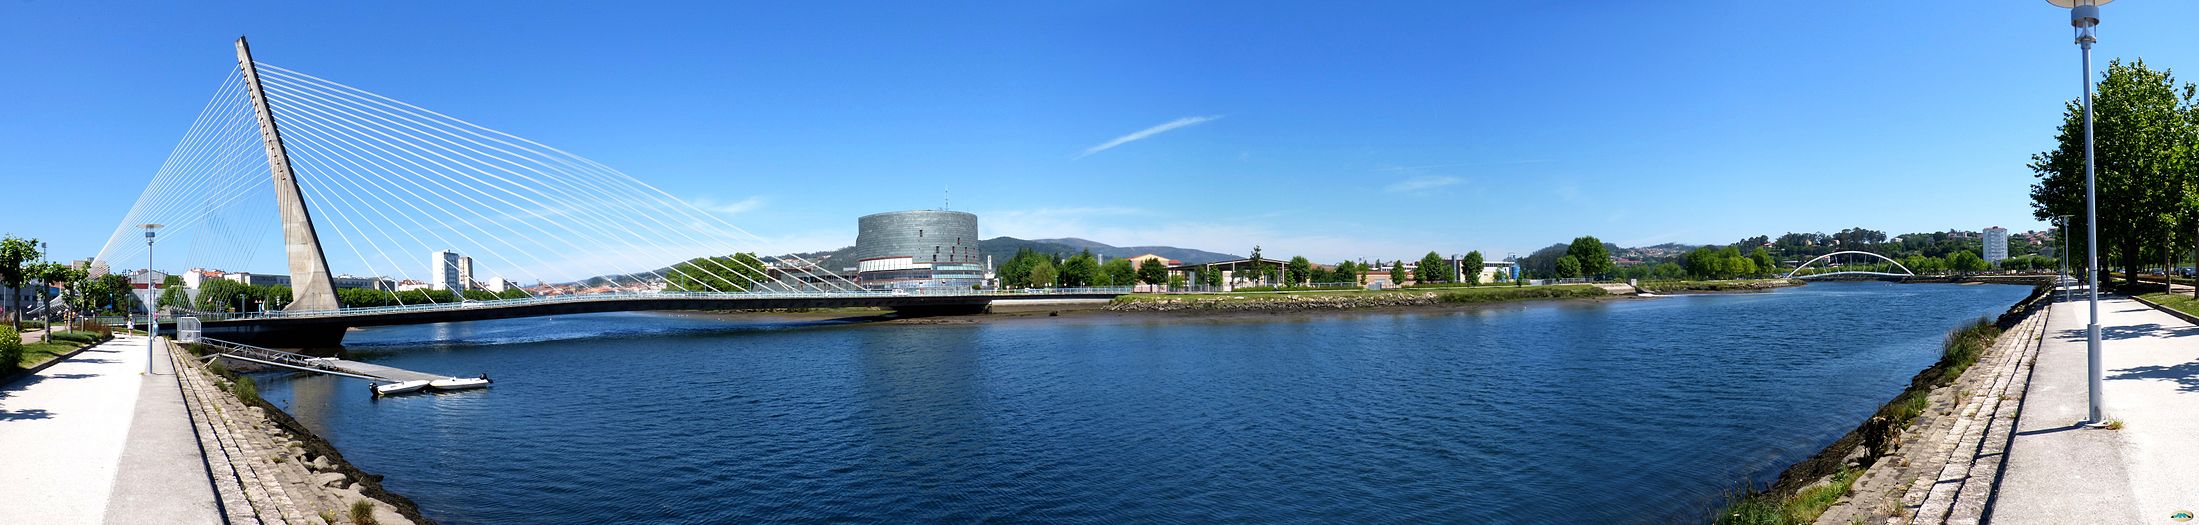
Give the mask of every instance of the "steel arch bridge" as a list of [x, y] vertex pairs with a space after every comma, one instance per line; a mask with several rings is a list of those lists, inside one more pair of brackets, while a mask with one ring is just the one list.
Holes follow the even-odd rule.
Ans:
[[[1840, 276], [1849, 276], [1854, 275], [1884, 277], [1912, 277], [1917, 274], [1898, 261], [1880, 254], [1862, 251], [1838, 251], [1816, 257], [1798, 266], [1783, 277], [1788, 278], [1811, 279]], [[1801, 273], [1821, 262], [1839, 262], [1835, 257], [1844, 255], [1855, 256], [1866, 256], [1884, 261], [1903, 273], [1897, 273], [1863, 270], [1842, 270], [1820, 273]], [[1839, 266], [1820, 266], [1820, 268], [1836, 268]]]

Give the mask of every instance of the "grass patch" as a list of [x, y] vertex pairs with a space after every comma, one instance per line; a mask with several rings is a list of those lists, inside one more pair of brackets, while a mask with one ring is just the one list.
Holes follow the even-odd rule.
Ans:
[[2139, 297], [2156, 304], [2191, 315], [2199, 315], [2199, 300], [2195, 300], [2188, 294], [2152, 293], [2143, 295]]
[[1734, 280], [1672, 280], [1638, 281], [1636, 286], [1642, 290], [1657, 293], [1665, 293], [1695, 291], [1708, 291], [1763, 290], [1800, 284], [1796, 280], [1786, 279], [1736, 279]]
[[229, 391], [238, 398], [252, 404], [258, 404], [262, 402], [256, 388], [256, 384], [249, 376], [237, 375], [229, 386]]
[[1723, 525], [1779, 525], [1812, 523], [1836, 502], [1850, 491], [1860, 472], [1853, 469], [1844, 468], [1834, 474], [1828, 483], [1803, 489], [1795, 494], [1784, 498], [1743, 497], [1719, 516], [1715, 523]]
[[28, 368], [36, 366], [85, 346], [84, 344], [68, 342], [51, 342], [49, 343], [34, 343], [23, 346], [23, 351], [17, 365], [21, 368]]
[[349, 516], [352, 522], [359, 525], [374, 525], [378, 523], [374, 516], [374, 506], [369, 500], [361, 499], [353, 502], [349, 507]]

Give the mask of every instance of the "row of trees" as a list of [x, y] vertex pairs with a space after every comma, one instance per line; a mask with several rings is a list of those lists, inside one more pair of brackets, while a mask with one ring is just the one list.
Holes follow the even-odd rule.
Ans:
[[[11, 234], [0, 238], [0, 283], [11, 289], [19, 290], [32, 281], [43, 283], [36, 295], [41, 304], [50, 301], [49, 287], [62, 289], [65, 294], [77, 295], [76, 284], [92, 281], [86, 269], [59, 263], [42, 261], [46, 258], [45, 245], [36, 239], [21, 238]], [[96, 305], [100, 308], [80, 308], [85, 311], [119, 310], [135, 304], [135, 298], [129, 295], [129, 282], [125, 276], [104, 276], [93, 286], [87, 287], [96, 292], [97, 296], [83, 297], [83, 306]], [[18, 294], [9, 294], [5, 303], [11, 325], [19, 328], [24, 308]], [[76, 306], [78, 297], [64, 296], [65, 302]]]
[[[2094, 100], [2099, 246], [2103, 258], [2132, 271], [2156, 262], [2171, 267], [2187, 249], [2199, 253], [2199, 87], [2189, 82], [2179, 85], [2169, 70], [2151, 70], [2141, 59], [2126, 63], [2118, 59], [2110, 62], [2106, 75], [2099, 82]], [[2071, 217], [2069, 245], [2079, 252], [2084, 244], [2085, 139], [2080, 100], [2066, 102], [2054, 149], [2033, 155], [2029, 166], [2038, 180], [2030, 187], [2034, 217], [2061, 225]], [[2126, 283], [2135, 284], [2137, 272], [2125, 271]]]
[[765, 264], [754, 253], [742, 252], [727, 256], [696, 258], [673, 265], [665, 274], [669, 290], [700, 292], [731, 292], [757, 289], [770, 280]]
[[[1135, 266], [1127, 259], [1114, 259], [1102, 264], [1089, 250], [1064, 258], [1023, 248], [996, 270], [1003, 287], [1015, 288], [1032, 287], [1056, 287], [1125, 286], [1137, 284], [1171, 284], [1166, 265], [1158, 260], [1147, 259], [1142, 265]], [[1218, 282], [1219, 274], [1213, 277]]]
[[[454, 293], [448, 290], [409, 290], [400, 292], [366, 289], [349, 288], [337, 290], [339, 303], [344, 307], [371, 307], [447, 303], [453, 303], [462, 300], [477, 300], [516, 299], [528, 297], [527, 292], [518, 288], [510, 288], [500, 293], [477, 290], [468, 290], [461, 293]], [[287, 293], [287, 287], [269, 287], [284, 288]]]

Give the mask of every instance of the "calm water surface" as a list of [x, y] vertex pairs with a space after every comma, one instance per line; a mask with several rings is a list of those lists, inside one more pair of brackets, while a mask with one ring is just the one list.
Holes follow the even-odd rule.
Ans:
[[2024, 287], [1827, 283], [1766, 293], [1500, 306], [1475, 310], [1213, 319], [1159, 317], [1042, 318], [973, 324], [919, 325], [805, 323], [636, 313], [385, 328], [353, 333], [350, 349], [377, 363], [455, 375], [488, 372], [498, 381], [487, 391], [370, 400], [364, 382], [320, 376], [268, 376], [262, 392], [444, 523], [977, 522], [1668, 522], [1700, 519], [1738, 482], [1765, 479], [1844, 433], [1934, 360], [1944, 331], [1965, 320], [1998, 313], [2028, 293]]

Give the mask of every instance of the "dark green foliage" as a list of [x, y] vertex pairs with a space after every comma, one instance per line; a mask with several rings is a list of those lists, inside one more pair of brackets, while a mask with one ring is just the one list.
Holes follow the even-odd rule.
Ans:
[[1157, 259], [1148, 259], [1137, 268], [1136, 278], [1139, 282], [1150, 285], [1166, 283], [1168, 274], [1166, 264]]
[[0, 326], [0, 370], [13, 370], [18, 366], [24, 355], [24, 347], [21, 341], [21, 335], [15, 328], [8, 326]]
[[1058, 271], [1050, 258], [1040, 258], [1031, 266], [1028, 279], [1031, 287], [1051, 287], [1056, 284], [1058, 277]]
[[[2169, 70], [2151, 70], [2141, 59], [2130, 62], [2112, 60], [2094, 98], [2099, 245], [2103, 262], [2116, 260], [2126, 269], [2162, 262], [2164, 257], [2190, 253], [2195, 221], [2199, 221], [2199, 162], [2199, 89], [2188, 83], [2179, 86]], [[2033, 215], [2042, 221], [2061, 215], [2076, 215], [2079, 227], [2071, 229], [2071, 247], [2083, 247], [2085, 135], [2081, 104], [2074, 100], [2066, 102], [2054, 149], [2033, 155], [2029, 166], [2039, 180], [2031, 188]], [[2126, 284], [2136, 284], [2136, 274], [2126, 271]]]
[[1481, 284], [1481, 276], [1486, 262], [1480, 251], [1469, 251], [1462, 259], [1459, 264], [1463, 271], [1465, 284], [1476, 285]]
[[1422, 257], [1414, 270], [1414, 279], [1417, 284], [1438, 283], [1449, 282], [1453, 274], [1452, 268], [1449, 261], [1436, 252], [1432, 251]]
[[1559, 278], [1563, 279], [1576, 278], [1582, 276], [1583, 268], [1579, 259], [1572, 255], [1565, 255], [1557, 259], [1555, 270], [1555, 275]]
[[736, 292], [766, 289], [770, 281], [765, 265], [755, 254], [742, 252], [727, 256], [691, 259], [672, 266], [665, 274], [670, 288], [674, 290], [692, 292]]
[[[1137, 270], [1128, 259], [1114, 259], [1108, 261], [1100, 267], [1101, 280], [1097, 281], [1106, 286], [1129, 286], [1135, 284], [1137, 279]], [[1220, 279], [1220, 271], [1216, 270], [1211, 278], [1218, 286]]]
[[1096, 285], [1100, 279], [1100, 269], [1096, 258], [1088, 249], [1068, 258], [1061, 266], [1059, 273], [1059, 279], [1063, 287], [1084, 287]]
[[1602, 241], [1593, 236], [1582, 236], [1573, 240], [1566, 250], [1566, 255], [1574, 257], [1580, 266], [1580, 276], [1598, 278], [1611, 274], [1614, 267], [1609, 250]]

